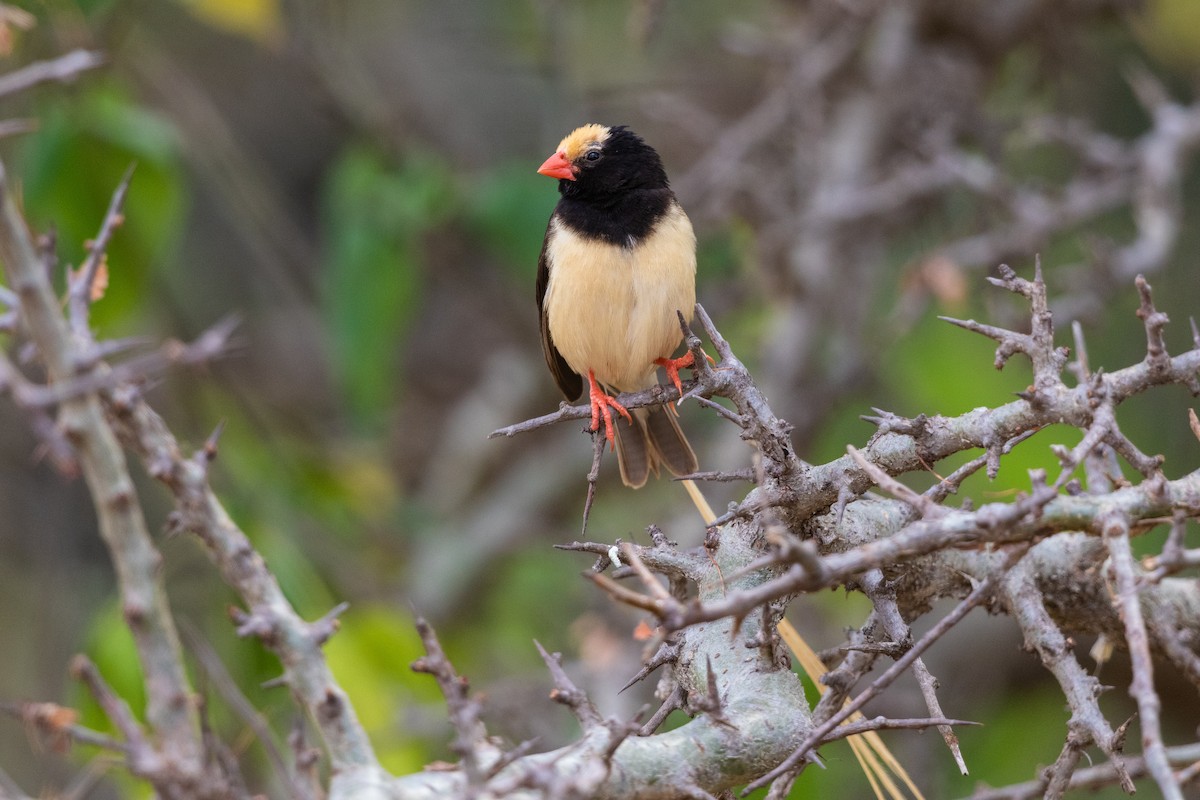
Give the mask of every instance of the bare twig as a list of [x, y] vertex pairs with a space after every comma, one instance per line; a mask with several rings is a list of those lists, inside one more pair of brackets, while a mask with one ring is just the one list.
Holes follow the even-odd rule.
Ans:
[[[892, 641], [902, 646], [911, 641], [911, 632], [900, 611], [895, 599], [894, 589], [886, 583], [880, 570], [871, 570], [860, 579], [860, 584], [874, 605], [876, 616], [884, 630]], [[931, 717], [944, 717], [936, 692], [936, 681], [921, 658], [915, 658], [912, 663], [913, 671]], [[968, 771], [956, 735], [950, 726], [946, 725], [938, 728], [959, 769], [960, 773], [966, 775]]]
[[965, 599], [924, 635], [921, 639], [856, 698], [812, 731], [792, 754], [769, 772], [749, 783], [743, 793], [764, 786], [798, 765], [810, 749], [901, 675], [923, 652], [963, 618], [973, 608], [988, 599], [992, 591], [1003, 575], [1017, 563], [1027, 550], [1027, 545], [1013, 548], [1007, 556], [1001, 569], [979, 583]]
[[601, 461], [605, 447], [605, 437], [597, 431], [592, 433], [593, 445], [593, 458], [591, 468], [587, 476], [588, 487], [582, 517], [581, 536], [586, 536], [587, 526], [596, 492], [597, 484], [599, 478]]
[[679, 658], [680, 646], [679, 642], [668, 638], [662, 642], [653, 656], [645, 662], [635, 675], [619, 690], [623, 692], [650, 675], [661, 666], [674, 662]]
[[601, 717], [585, 694], [572, 682], [561, 666], [561, 653], [549, 654], [536, 639], [535, 645], [554, 681], [555, 686], [550, 695], [553, 700], [568, 707], [586, 731], [602, 723]]
[[1002, 594], [1009, 611], [1025, 635], [1026, 645], [1036, 652], [1045, 666], [1054, 675], [1062, 689], [1072, 713], [1069, 726], [1081, 747], [1092, 742], [1107, 754], [1120, 778], [1122, 787], [1129, 793], [1134, 788], [1123, 759], [1119, 754], [1120, 739], [1105, 719], [1098, 706], [1099, 681], [1085, 671], [1075, 658], [1063, 634], [1050, 615], [1029, 569], [1020, 565], [1007, 576]]
[[[110, 390], [122, 385], [140, 383], [173, 366], [196, 365], [210, 362], [227, 352], [230, 338], [239, 321], [236, 316], [230, 316], [217, 322], [189, 343], [170, 340], [155, 350], [113, 365], [104, 364], [71, 378], [41, 386], [34, 385], [20, 377], [9, 383], [15, 401], [25, 409], [49, 408], [92, 393]], [[10, 364], [0, 362], [0, 368], [8, 370], [10, 375], [17, 375]]]
[[52, 703], [14, 703], [0, 702], [0, 711], [22, 721], [28, 728], [36, 730], [45, 736], [56, 750], [65, 750], [70, 742], [93, 746], [126, 755], [129, 749], [126, 745], [108, 735], [77, 725], [78, 711]]
[[97, 52], [76, 50], [51, 60], [35, 62], [19, 70], [0, 76], [0, 97], [22, 92], [38, 84], [51, 81], [66, 83], [72, 82], [83, 72], [97, 68], [104, 63], [104, 56]]
[[934, 727], [967, 726], [977, 726], [983, 724], [978, 722], [943, 718], [929, 718], [893, 719], [880, 716], [874, 718], [844, 723], [828, 733], [821, 743], [823, 744], [863, 733], [872, 730], [903, 729], [918, 730]]
[[922, 517], [935, 516], [942, 511], [932, 499], [909, 488], [874, 465], [856, 448], [852, 446], [847, 446], [847, 451], [858, 465], [878, 486], [909, 505]]
[[310, 787], [294, 780], [267, 721], [240, 689], [213, 648], [196, 629], [186, 624], [180, 628], [190, 651], [231, 710], [244, 722], [261, 744], [266, 755], [279, 780], [287, 784], [291, 795], [299, 800], [315, 798], [309, 791]]
[[684, 702], [685, 695], [682, 687], [677, 685], [651, 717], [638, 732], [638, 736], [650, 736], [656, 731], [673, 711], [684, 707]]
[[[1122, 770], [1112, 763], [1101, 764], [1076, 771], [1071, 777], [1067, 789], [1075, 791], [1101, 788], [1124, 782], [1126, 775], [1138, 779], [1148, 775], [1149, 771], [1145, 758], [1138, 756], [1130, 756], [1124, 762]], [[1030, 800], [1043, 796], [1045, 788], [1043, 783], [1036, 780], [1001, 788], [982, 789], [971, 795], [969, 800]], [[1186, 767], [1200, 761], [1200, 742], [1166, 749], [1166, 755], [1169, 763], [1175, 767]]]
[[68, 286], [68, 314], [74, 334], [83, 341], [91, 341], [91, 335], [88, 324], [89, 307], [92, 302], [98, 271], [105, 262], [107, 247], [115, 230], [123, 224], [124, 218], [122, 211], [135, 166], [131, 165], [126, 171], [113, 195], [97, 236], [92, 240], [87, 257], [77, 272], [72, 274]]
[[1184, 542], [1188, 519], [1184, 512], [1177, 510], [1173, 515], [1171, 528], [1161, 554], [1148, 560], [1147, 566], [1149, 570], [1144, 579], [1149, 582], [1157, 582], [1168, 575], [1186, 568], [1200, 566], [1200, 549], [1185, 549]]
[[[194, 782], [204, 771], [196, 710], [186, 698], [190, 692], [177, 633], [163, 590], [159, 571], [160, 557], [150, 537], [121, 448], [94, 394], [64, 402], [61, 412], [62, 427], [75, 444], [99, 519], [101, 532], [116, 567], [125, 618], [133, 634], [147, 684], [147, 719], [164, 754], [174, 765], [185, 784]], [[11, 286], [21, 299], [23, 316], [53, 383], [73, 380], [79, 360], [74, 342], [25, 225], [10, 196], [6, 176], [0, 170], [0, 257]]]
[[241, 615], [245, 632], [255, 634], [280, 657], [286, 669], [280, 681], [288, 686], [308, 711], [319, 730], [335, 773], [333, 783], [339, 791], [354, 792], [379, 783], [383, 774], [367, 736], [345, 694], [333, 676], [320, 648], [331, 631], [332, 617], [310, 624], [301, 619], [243, 531], [235, 524], [208, 485], [208, 455], [198, 459], [184, 456], [176, 439], [162, 419], [136, 394], [114, 392], [109, 406], [114, 423], [125, 444], [141, 458], [149, 474], [167, 486], [177, 506], [173, 519], [178, 529], [196, 533], [216, 563], [225, 581], [239, 593], [249, 610]]
[[482, 700], [469, 695], [469, 683], [457, 673], [446, 656], [432, 628], [424, 619], [418, 618], [415, 623], [427, 655], [414, 661], [411, 667], [413, 671], [433, 675], [446, 701], [450, 718], [456, 734], [452, 749], [460, 758], [468, 783], [472, 790], [482, 784], [485, 779], [486, 766], [482, 757], [488, 748], [486, 731], [480, 719]]
[[78, 679], [83, 682], [109, 719], [121, 734], [126, 743], [128, 768], [135, 774], [141, 775], [152, 781], [160, 780], [167, 766], [160, 755], [147, 738], [125, 701], [118, 697], [100, 674], [89, 658], [78, 654], [72, 661], [71, 672]]
[[1149, 640], [1138, 594], [1138, 584], [1135, 574], [1136, 567], [1129, 540], [1130, 520], [1119, 514], [1108, 515], [1104, 525], [1104, 539], [1109, 551], [1116, 580], [1117, 598], [1125, 628], [1126, 641], [1130, 651], [1133, 677], [1129, 690], [1130, 696], [1137, 702], [1144, 754], [1148, 769], [1166, 800], [1183, 800], [1182, 791], [1170, 767], [1162, 738], [1160, 718], [1161, 704], [1153, 683], [1153, 669], [1149, 646]]
[[1142, 320], [1146, 330], [1147, 344], [1146, 362], [1150, 367], [1152, 374], [1159, 374], [1166, 371], [1171, 361], [1164, 341], [1163, 332], [1169, 320], [1166, 314], [1157, 310], [1154, 305], [1150, 285], [1142, 275], [1138, 275], [1135, 283], [1139, 293], [1140, 305], [1137, 311], [1138, 318]]

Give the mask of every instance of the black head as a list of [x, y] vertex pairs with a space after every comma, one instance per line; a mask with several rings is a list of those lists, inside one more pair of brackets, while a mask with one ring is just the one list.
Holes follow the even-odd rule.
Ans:
[[655, 150], [625, 126], [610, 127], [592, 124], [577, 129], [563, 139], [556, 152], [543, 168], [543, 173], [560, 178], [559, 189], [564, 196], [603, 202], [616, 201], [623, 194], [640, 190], [662, 190], [670, 187], [660, 158]]
[[581, 127], [564, 138], [557, 150], [539, 169], [540, 174], [558, 178], [562, 197], [556, 209], [558, 218], [578, 233], [625, 246], [632, 246], [648, 234], [667, 212], [674, 200], [662, 162], [656, 151], [625, 126], [610, 127], [593, 124]]

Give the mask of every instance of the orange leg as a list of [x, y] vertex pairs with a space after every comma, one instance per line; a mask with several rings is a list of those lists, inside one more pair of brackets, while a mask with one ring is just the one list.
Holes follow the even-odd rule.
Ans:
[[590, 369], [588, 373], [589, 389], [589, 396], [591, 408], [591, 430], [598, 431], [601, 417], [603, 417], [606, 437], [611, 446], [615, 449], [615, 436], [610, 408], [615, 409], [632, 424], [632, 419], [627, 409], [613, 398], [607, 395], [596, 381], [593, 373]]
[[[681, 397], [683, 393], [681, 381], [678, 371], [682, 368], [692, 367], [694, 363], [694, 357], [691, 351], [679, 358], [674, 359], [666, 358], [660, 358], [655, 360], [655, 364], [663, 367], [667, 375], [668, 380], [679, 390]], [[709, 361], [714, 362], [711, 357], [705, 354]]]

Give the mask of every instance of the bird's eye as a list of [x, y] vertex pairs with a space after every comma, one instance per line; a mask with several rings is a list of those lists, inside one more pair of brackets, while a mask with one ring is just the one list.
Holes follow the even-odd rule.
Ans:
[[599, 159], [601, 155], [599, 151], [594, 150], [588, 152], [585, 157], [586, 160], [593, 162]]

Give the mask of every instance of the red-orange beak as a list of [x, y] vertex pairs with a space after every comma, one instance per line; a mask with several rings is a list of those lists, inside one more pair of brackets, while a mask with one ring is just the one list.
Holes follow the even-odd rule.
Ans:
[[549, 157], [541, 166], [537, 171], [539, 174], [554, 178], [569, 180], [576, 180], [575, 175], [570, 165], [563, 152], [557, 152]]

